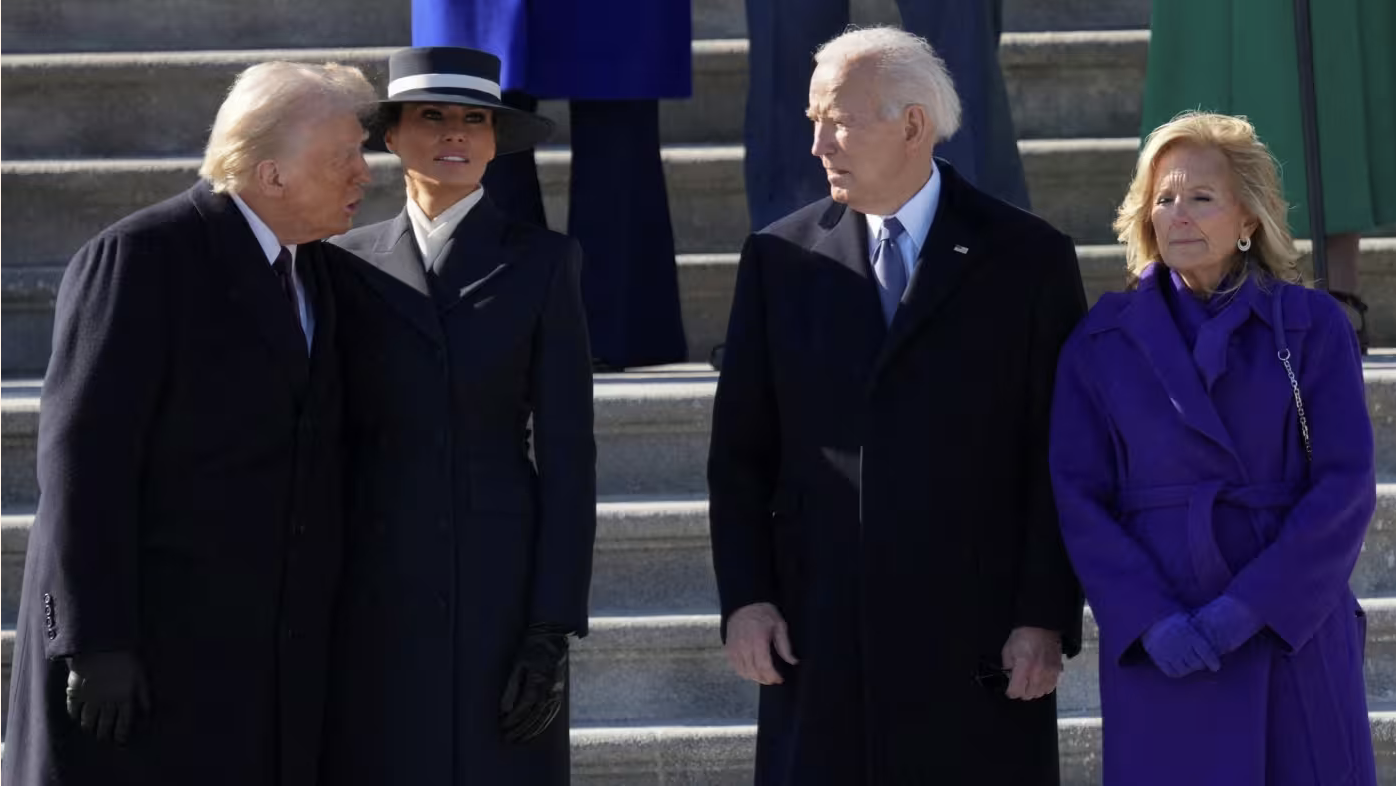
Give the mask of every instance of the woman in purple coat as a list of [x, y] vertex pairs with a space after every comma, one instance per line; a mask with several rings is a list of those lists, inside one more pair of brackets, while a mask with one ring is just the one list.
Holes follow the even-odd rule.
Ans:
[[1365, 619], [1348, 585], [1375, 503], [1374, 449], [1355, 334], [1333, 300], [1301, 286], [1275, 163], [1248, 122], [1228, 116], [1190, 112], [1157, 129], [1147, 140], [1115, 228], [1128, 248], [1131, 291], [1104, 296], [1067, 342], [1059, 361], [1051, 450], [1052, 471], [1063, 536], [1098, 623], [1106, 786], [1377, 784], [1362, 672]]

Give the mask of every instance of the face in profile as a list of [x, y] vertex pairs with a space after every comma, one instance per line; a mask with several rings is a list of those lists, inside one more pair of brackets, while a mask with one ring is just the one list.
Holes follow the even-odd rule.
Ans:
[[438, 196], [451, 195], [464, 196], [478, 188], [487, 166], [497, 154], [493, 111], [487, 108], [447, 103], [408, 103], [403, 106], [398, 123], [386, 132], [384, 139], [387, 148], [399, 156], [406, 175], [416, 186]]
[[345, 111], [307, 122], [301, 128], [289, 154], [277, 160], [278, 173], [284, 190], [282, 196], [287, 222], [295, 227], [295, 237], [288, 242], [300, 243], [348, 232], [364, 195], [364, 187], [370, 180], [368, 168], [362, 153], [365, 132], [355, 113]]
[[1185, 276], [1220, 277], [1227, 269], [1237, 250], [1237, 241], [1242, 237], [1251, 237], [1255, 224], [1238, 197], [1235, 176], [1225, 155], [1215, 148], [1183, 143], [1169, 149], [1157, 160], [1151, 202], [1151, 221], [1162, 259], [1167, 266]]
[[886, 119], [882, 116], [875, 67], [869, 63], [838, 64], [827, 63], [817, 66], [811, 80], [807, 114], [814, 124], [812, 154], [819, 158], [825, 170], [832, 198], [861, 212], [877, 212], [896, 209], [899, 205], [886, 205], [900, 187], [910, 159], [905, 118]]

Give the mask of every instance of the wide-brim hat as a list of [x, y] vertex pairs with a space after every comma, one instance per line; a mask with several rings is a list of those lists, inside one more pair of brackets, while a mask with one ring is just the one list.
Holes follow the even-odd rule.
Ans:
[[378, 114], [370, 123], [370, 135], [365, 147], [385, 153], [384, 134], [399, 109], [391, 105], [410, 103], [449, 103], [483, 107], [493, 110], [496, 135], [496, 154], [500, 155], [529, 149], [544, 141], [552, 133], [554, 125], [550, 119], [502, 103], [500, 82], [501, 62], [497, 56], [484, 51], [460, 47], [413, 47], [394, 52], [389, 59], [389, 80], [386, 98], [379, 102]]

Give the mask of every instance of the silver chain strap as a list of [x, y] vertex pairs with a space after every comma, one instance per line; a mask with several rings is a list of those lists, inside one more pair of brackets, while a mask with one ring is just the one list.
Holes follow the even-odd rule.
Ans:
[[1291, 352], [1285, 347], [1277, 352], [1277, 356], [1282, 363], [1288, 375], [1297, 409], [1307, 460], [1312, 463], [1312, 449], [1309, 429], [1298, 381], [1290, 363]]

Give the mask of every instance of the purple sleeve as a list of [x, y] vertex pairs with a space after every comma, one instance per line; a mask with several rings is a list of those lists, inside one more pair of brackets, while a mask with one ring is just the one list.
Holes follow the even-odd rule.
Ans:
[[1298, 372], [1300, 388], [1312, 437], [1313, 454], [1309, 488], [1288, 514], [1276, 540], [1238, 574], [1226, 592], [1254, 611], [1291, 649], [1301, 648], [1333, 609], [1350, 579], [1376, 504], [1373, 430], [1368, 414], [1360, 354], [1353, 330], [1334, 302], [1321, 295], [1311, 298], [1315, 340], [1305, 342]]
[[1078, 334], [1067, 346], [1059, 363], [1053, 406], [1050, 447], [1051, 475], [1064, 541], [1100, 629], [1101, 656], [1119, 662], [1147, 630], [1163, 618], [1189, 611], [1178, 602], [1147, 551], [1121, 526], [1115, 515], [1118, 472], [1115, 447], [1105, 409], [1084, 373], [1084, 336]]

